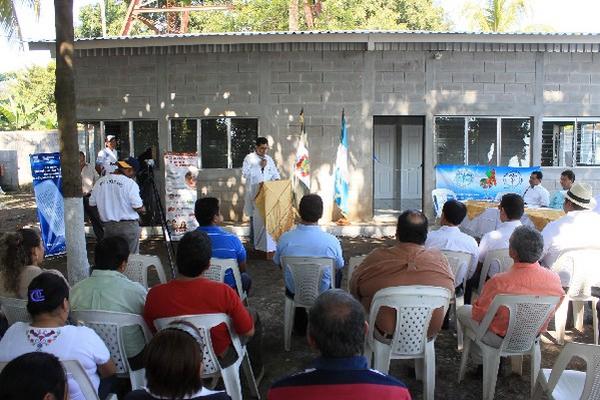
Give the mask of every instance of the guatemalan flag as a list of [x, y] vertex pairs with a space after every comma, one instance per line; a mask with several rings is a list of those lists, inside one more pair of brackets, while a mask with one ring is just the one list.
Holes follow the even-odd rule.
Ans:
[[308, 190], [310, 190], [310, 167], [309, 154], [308, 150], [306, 146], [306, 136], [304, 118], [304, 112], [302, 108], [299, 119], [301, 126], [300, 139], [297, 150], [296, 155], [294, 167], [294, 173], [297, 179], [305, 185]]
[[344, 110], [342, 111], [341, 128], [341, 134], [340, 143], [337, 150], [335, 169], [335, 202], [338, 206], [344, 216], [347, 217], [349, 211], [348, 207], [349, 185], [348, 160], [348, 146], [346, 122]]

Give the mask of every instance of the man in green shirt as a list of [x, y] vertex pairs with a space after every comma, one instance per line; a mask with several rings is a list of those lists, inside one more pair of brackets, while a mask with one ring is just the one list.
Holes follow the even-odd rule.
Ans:
[[[122, 273], [127, 266], [129, 254], [129, 247], [127, 242], [123, 237], [114, 236], [105, 238], [97, 243], [95, 249], [95, 264], [91, 276], [77, 283], [70, 291], [70, 303], [73, 311], [83, 311], [92, 310], [122, 312], [141, 315], [144, 307], [147, 291], [142, 285], [129, 279]], [[145, 339], [140, 327], [127, 327], [123, 330], [125, 352], [132, 370], [143, 369], [143, 352], [145, 344]]]

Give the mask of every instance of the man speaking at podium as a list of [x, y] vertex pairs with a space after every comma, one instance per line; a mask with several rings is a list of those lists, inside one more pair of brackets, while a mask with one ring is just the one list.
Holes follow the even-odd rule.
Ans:
[[244, 159], [242, 169], [242, 174], [246, 181], [245, 188], [245, 195], [244, 212], [251, 218], [251, 236], [254, 242], [254, 248], [268, 253], [274, 252], [276, 248], [276, 244], [272, 237], [266, 232], [264, 220], [261, 215], [257, 211], [255, 205], [255, 198], [260, 188], [260, 184], [265, 181], [279, 180], [280, 176], [276, 166], [272, 158], [266, 153], [269, 149], [268, 139], [264, 137], [257, 137], [255, 144], [256, 144], [255, 151], [247, 155]]

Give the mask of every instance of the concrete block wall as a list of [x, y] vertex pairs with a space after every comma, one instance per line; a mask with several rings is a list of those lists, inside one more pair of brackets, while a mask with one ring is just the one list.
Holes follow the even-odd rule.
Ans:
[[219, 198], [220, 207], [220, 211], [225, 220], [239, 222], [245, 220], [243, 213], [244, 201], [243, 203], [245, 188], [240, 169], [206, 169], [200, 171], [198, 177], [198, 198], [209, 196]]
[[[326, 219], [332, 211], [335, 153], [339, 143], [341, 110], [345, 109], [350, 143], [349, 166], [352, 177], [350, 198], [351, 220], [371, 219], [373, 186], [372, 143], [373, 116], [390, 115], [425, 116], [424, 177], [424, 210], [431, 209], [428, 194], [435, 184], [433, 170], [435, 164], [433, 127], [435, 115], [479, 115], [535, 118], [532, 144], [533, 164], [539, 163], [541, 143], [541, 121], [544, 116], [600, 115], [600, 56], [588, 53], [566, 53], [442, 51], [439, 59], [430, 51], [331, 50], [316, 44], [312, 50], [193, 53], [101, 56], [79, 56], [76, 63], [77, 112], [79, 120], [152, 118], [158, 120], [160, 148], [166, 151], [170, 148], [168, 119], [175, 117], [243, 116], [259, 119], [259, 134], [271, 139], [271, 152], [284, 178], [290, 178], [300, 131], [298, 115], [304, 107], [312, 172], [312, 190], [324, 198]], [[231, 200], [232, 218], [238, 219], [243, 188], [239, 170], [211, 171], [201, 172], [202, 188], [226, 196], [220, 190], [235, 182], [232, 193], [239, 197]], [[586, 169], [592, 180], [600, 180], [595, 169]]]

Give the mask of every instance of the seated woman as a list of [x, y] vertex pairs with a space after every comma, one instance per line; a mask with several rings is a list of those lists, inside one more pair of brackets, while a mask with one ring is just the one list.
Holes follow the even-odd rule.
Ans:
[[[54, 274], [45, 272], [35, 277], [29, 285], [27, 309], [32, 319], [31, 323], [17, 322], [9, 328], [0, 342], [0, 362], [10, 361], [23, 354], [34, 351], [52, 353], [61, 360], [77, 360], [83, 367], [95, 388], [98, 389], [100, 379], [114, 374], [116, 370], [115, 363], [111, 360], [109, 351], [100, 337], [91, 329], [86, 327], [65, 325], [69, 314], [69, 289], [64, 279]], [[69, 379], [69, 399], [74, 400], [85, 400], [77, 384], [73, 379]]]
[[40, 352], [31, 352], [20, 356], [8, 363], [0, 374], [0, 399], [7, 400], [68, 400], [67, 379], [62, 365], [56, 356], [48, 353]]
[[[45, 271], [40, 266], [44, 259], [44, 249], [42, 241], [37, 231], [32, 229], [22, 228], [13, 233], [7, 233], [0, 237], [0, 296], [23, 299], [27, 299], [27, 288], [32, 279]], [[46, 270], [53, 273], [63, 277], [59, 271], [55, 270]]]
[[194, 400], [225, 400], [232, 399], [224, 392], [219, 392], [208, 390], [202, 386], [201, 371], [203, 355], [201, 344], [200, 333], [194, 325], [186, 321], [175, 321], [167, 328], [157, 333], [146, 348], [146, 375], [147, 385], [145, 389], [136, 390], [126, 395], [125, 400], [185, 399]]

